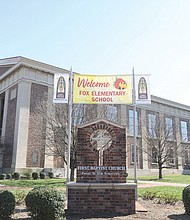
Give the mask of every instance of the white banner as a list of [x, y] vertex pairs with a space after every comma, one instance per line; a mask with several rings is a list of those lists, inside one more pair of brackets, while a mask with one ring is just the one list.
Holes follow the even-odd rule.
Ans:
[[58, 74], [54, 74], [54, 93], [53, 102], [56, 103], [68, 103], [69, 84], [69, 74], [57, 73]]
[[149, 75], [135, 75], [135, 84], [136, 98], [135, 102], [137, 105], [140, 104], [151, 104], [150, 86], [149, 81]]

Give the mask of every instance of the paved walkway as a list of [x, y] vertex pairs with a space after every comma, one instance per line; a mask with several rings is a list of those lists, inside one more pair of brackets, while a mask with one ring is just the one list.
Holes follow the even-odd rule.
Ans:
[[186, 184], [174, 183], [164, 182], [148, 181], [138, 181], [139, 185], [138, 183], [138, 188], [145, 188], [157, 186], [172, 186], [185, 187], [189, 185], [190, 185], [190, 184]]

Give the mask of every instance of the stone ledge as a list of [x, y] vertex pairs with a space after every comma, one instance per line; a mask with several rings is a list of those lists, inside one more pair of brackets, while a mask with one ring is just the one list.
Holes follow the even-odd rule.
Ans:
[[81, 188], [85, 189], [94, 188], [98, 189], [102, 188], [106, 188], [121, 189], [135, 189], [137, 188], [137, 184], [135, 183], [83, 183], [69, 182], [71, 183], [67, 183], [67, 187], [70, 188]]

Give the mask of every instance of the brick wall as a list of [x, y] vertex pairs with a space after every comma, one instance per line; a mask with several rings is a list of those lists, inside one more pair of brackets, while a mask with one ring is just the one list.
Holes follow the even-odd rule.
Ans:
[[[97, 182], [102, 183], [125, 183], [126, 181], [126, 136], [125, 129], [116, 126], [112, 124], [107, 123], [101, 120], [100, 122], [93, 124], [78, 129], [78, 133], [77, 156], [77, 178], [76, 182], [80, 182], [93, 183]], [[108, 149], [104, 151], [103, 160], [103, 168], [100, 167], [98, 162], [99, 160], [99, 153], [96, 149], [92, 149], [92, 145], [90, 141], [90, 137], [94, 131], [99, 130], [97, 129], [102, 129], [108, 131], [112, 138], [112, 144]], [[94, 166], [97, 169], [93, 169]]]
[[[45, 124], [44, 120], [35, 114], [34, 111], [35, 105], [41, 100], [42, 100], [46, 99], [46, 95], [49, 87], [38, 84], [32, 83], [31, 87], [30, 108], [29, 124], [27, 154], [27, 160], [26, 166], [29, 167], [44, 167], [44, 162], [45, 154], [44, 155], [45, 148], [44, 150], [45, 142]], [[36, 159], [33, 157], [36, 156]]]
[[[16, 114], [17, 96], [17, 89], [18, 89], [17, 85], [9, 89], [8, 105], [7, 114], [6, 128], [4, 140], [5, 145], [5, 149], [3, 155], [3, 168], [11, 168], [12, 160], [13, 148], [14, 134], [15, 126]], [[16, 93], [15, 95], [12, 99], [11, 96], [11, 91], [13, 91], [13, 89]]]
[[68, 213], [75, 214], [79, 213], [80, 214], [94, 214], [98, 215], [105, 214], [113, 214], [115, 215], [119, 213], [126, 214], [131, 214], [135, 213], [135, 185], [119, 184], [106, 184], [108, 185], [102, 184], [98, 185], [94, 184], [81, 185], [76, 183], [76, 185], [72, 184], [68, 186]]

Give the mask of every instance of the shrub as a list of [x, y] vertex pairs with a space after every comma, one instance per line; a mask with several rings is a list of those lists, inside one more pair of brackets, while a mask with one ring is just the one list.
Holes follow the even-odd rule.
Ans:
[[12, 179], [12, 174], [7, 174], [6, 177], [8, 179]]
[[162, 203], [174, 205], [178, 200], [177, 196], [172, 194], [164, 193], [162, 195], [161, 193], [158, 197], [158, 201], [157, 199], [158, 203]]
[[15, 172], [13, 175], [13, 179], [17, 180], [20, 179], [20, 173], [19, 172]]
[[26, 176], [26, 179], [31, 179], [31, 173], [29, 172], [23, 174]]
[[48, 174], [49, 178], [53, 178], [54, 176], [53, 172], [49, 172]]
[[45, 179], [46, 175], [46, 173], [44, 172], [40, 172], [40, 179]]
[[12, 192], [11, 192], [7, 190], [3, 191], [0, 191], [0, 217], [5, 218], [9, 217], [10, 216], [14, 213], [15, 207], [16, 201], [15, 203], [15, 198]]
[[156, 193], [155, 192], [147, 191], [146, 192], [142, 194], [142, 198], [145, 200], [152, 200], [156, 197]]
[[186, 186], [183, 190], [182, 194], [182, 198], [184, 205], [185, 211], [187, 215], [190, 215], [190, 185]]
[[25, 199], [27, 209], [35, 219], [46, 220], [51, 220], [60, 219], [58, 220], [64, 219], [64, 214], [65, 202], [66, 198], [64, 193], [63, 191], [59, 191], [55, 189], [46, 187], [47, 186], [43, 186], [35, 188], [28, 193]]
[[37, 172], [33, 172], [32, 174], [32, 178], [35, 180], [39, 178], [39, 174]]
[[5, 180], [6, 178], [6, 174], [2, 173], [1, 175], [0, 173], [0, 180]]
[[25, 198], [27, 193], [26, 191], [19, 190], [14, 191], [13, 193], [15, 197], [16, 203], [17, 205], [22, 204], [25, 202]]

